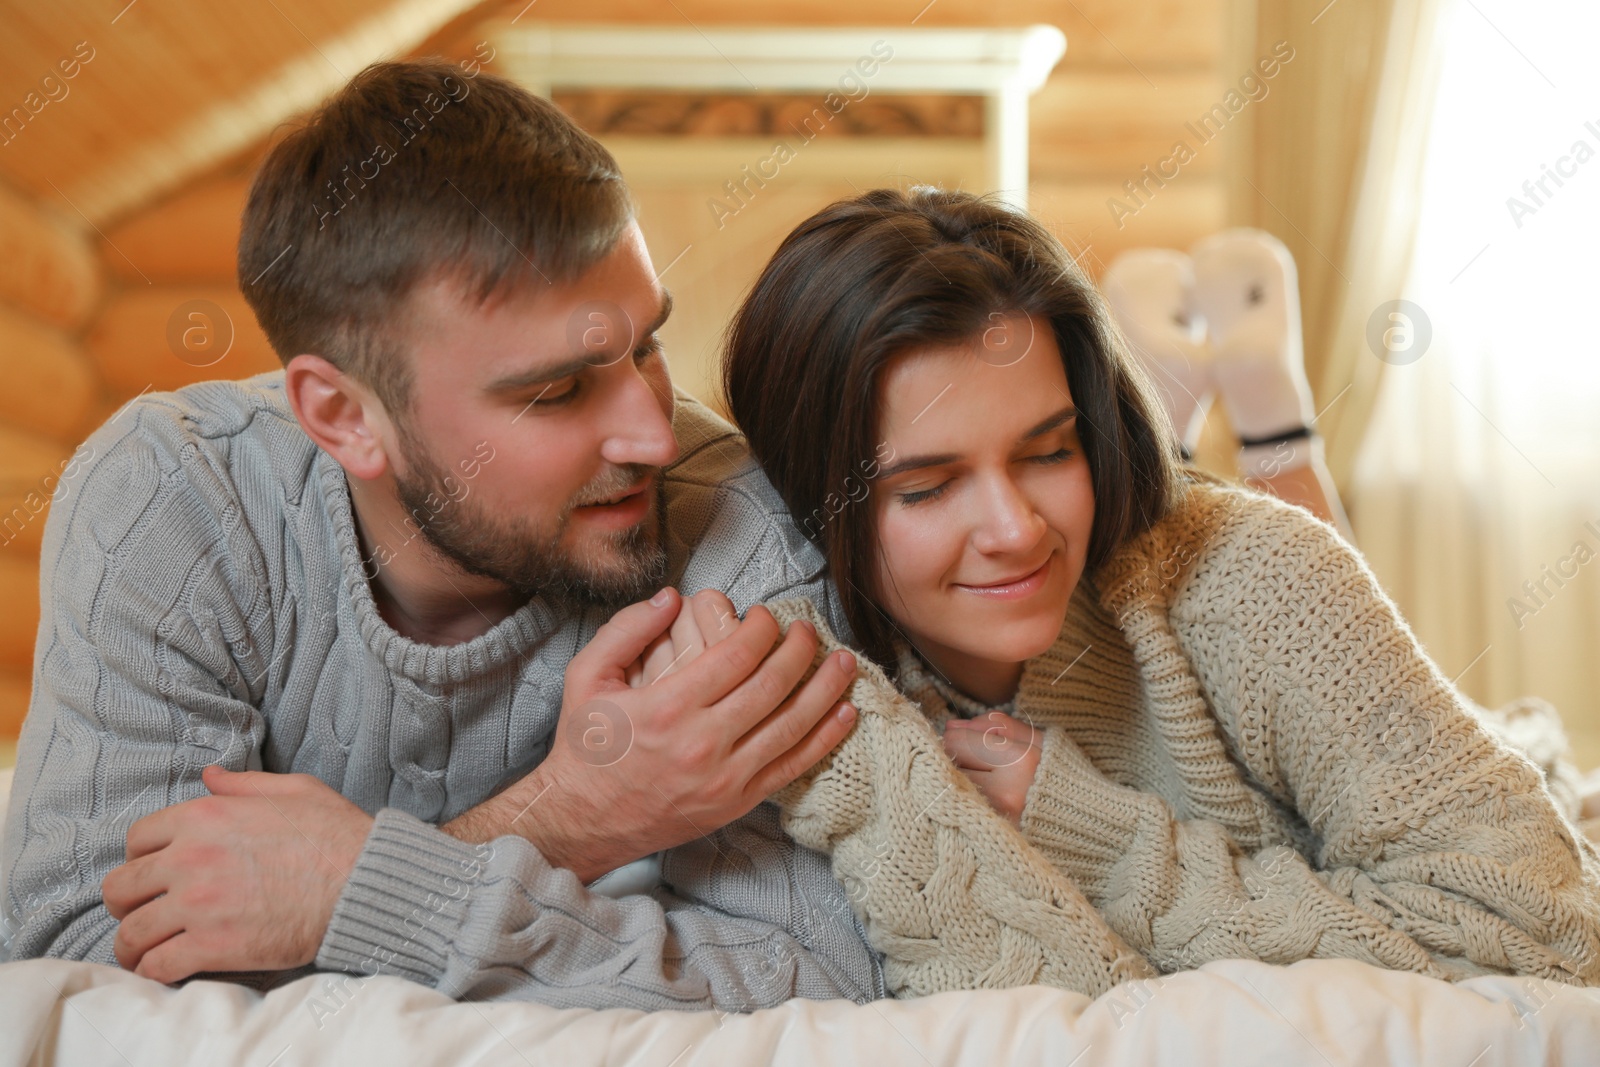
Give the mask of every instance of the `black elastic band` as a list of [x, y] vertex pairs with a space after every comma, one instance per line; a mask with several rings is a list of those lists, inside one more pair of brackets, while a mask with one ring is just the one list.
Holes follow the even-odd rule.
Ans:
[[1314, 432], [1309, 426], [1302, 426], [1268, 437], [1250, 439], [1240, 438], [1240, 447], [1255, 447], [1276, 444], [1311, 437]]

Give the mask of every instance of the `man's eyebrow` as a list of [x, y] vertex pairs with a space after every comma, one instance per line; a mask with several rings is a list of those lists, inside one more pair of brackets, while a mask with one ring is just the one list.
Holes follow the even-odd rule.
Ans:
[[[514, 392], [574, 375], [595, 364], [595, 354], [587, 354], [573, 357], [552, 365], [543, 366], [505, 376], [490, 383], [485, 388], [485, 392], [492, 393]], [[636, 342], [651, 335], [665, 323], [673, 310], [674, 302], [671, 291], [663, 289], [662, 299], [657, 313], [653, 320], [644, 330], [636, 332], [633, 339]]]
[[670, 316], [674, 307], [674, 300], [672, 292], [663, 287], [661, 303], [655, 318], [644, 330], [640, 331], [639, 337], [647, 337], [663, 326]]
[[[889, 478], [908, 471], [956, 462], [960, 457], [952, 452], [908, 457], [880, 470], [876, 479]], [[1019, 443], [1032, 440], [1077, 418], [1076, 407], [1068, 406], [1044, 419], [1021, 435]]]

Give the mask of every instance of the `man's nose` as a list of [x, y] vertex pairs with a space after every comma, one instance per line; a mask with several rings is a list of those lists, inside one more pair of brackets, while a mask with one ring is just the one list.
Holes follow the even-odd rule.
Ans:
[[629, 360], [626, 366], [617, 368], [622, 374], [607, 413], [608, 432], [601, 448], [603, 458], [618, 466], [632, 465], [663, 468], [677, 458], [679, 448], [672, 430], [670, 415], [673, 401], [670, 382], [663, 381], [664, 394]]

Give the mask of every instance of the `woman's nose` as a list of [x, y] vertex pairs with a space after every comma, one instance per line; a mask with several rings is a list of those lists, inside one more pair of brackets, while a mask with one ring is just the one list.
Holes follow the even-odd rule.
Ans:
[[992, 479], [987, 492], [979, 495], [978, 505], [981, 509], [973, 539], [975, 548], [987, 554], [1024, 551], [1037, 544], [1045, 529], [1044, 519], [1024, 492], [1008, 476]]

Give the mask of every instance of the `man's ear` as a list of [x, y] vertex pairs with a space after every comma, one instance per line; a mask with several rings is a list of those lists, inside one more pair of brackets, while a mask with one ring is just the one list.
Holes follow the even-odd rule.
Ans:
[[385, 442], [396, 440], [388, 414], [376, 394], [321, 356], [301, 353], [289, 361], [285, 372], [286, 395], [303, 429], [316, 444], [330, 454], [351, 476], [368, 480], [381, 476], [389, 467]]

